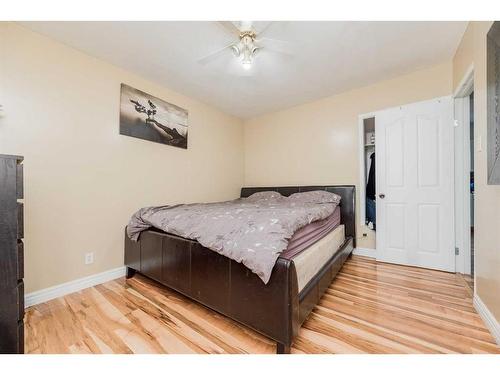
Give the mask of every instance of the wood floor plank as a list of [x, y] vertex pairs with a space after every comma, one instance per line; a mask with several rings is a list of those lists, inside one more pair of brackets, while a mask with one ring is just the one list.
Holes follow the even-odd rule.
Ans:
[[427, 341], [444, 347], [454, 351], [469, 353], [472, 347], [480, 347], [484, 350], [491, 350], [496, 353], [498, 349], [493, 345], [476, 340], [452, 331], [451, 328], [455, 328], [448, 325], [437, 326], [429, 324], [422, 320], [417, 319], [412, 315], [401, 312], [393, 312], [381, 307], [365, 306], [360, 303], [355, 303], [338, 298], [333, 298], [325, 295], [324, 298], [320, 301], [320, 305], [342, 313], [373, 322], [380, 326], [390, 328], [398, 332], [414, 336]]
[[347, 278], [343, 275], [339, 275], [335, 283], [331, 288], [346, 288], [349, 290], [358, 290], [366, 292], [370, 292], [376, 295], [393, 297], [403, 299], [417, 303], [425, 303], [442, 308], [448, 308], [463, 313], [469, 313], [471, 316], [479, 318], [470, 301], [467, 303], [462, 300], [457, 300], [453, 301], [449, 299], [438, 298], [428, 293], [420, 293], [386, 286], [376, 285]]
[[378, 301], [401, 308], [411, 309], [412, 311], [419, 312], [426, 315], [440, 318], [444, 320], [465, 324], [473, 328], [484, 332], [488, 332], [484, 327], [482, 320], [474, 313], [463, 311], [412, 297], [403, 297], [380, 291], [375, 292], [347, 284], [339, 283], [334, 288], [327, 291], [330, 294], [346, 294], [351, 295], [374, 302]]
[[372, 333], [378, 336], [386, 338], [395, 343], [399, 343], [408, 347], [409, 347], [408, 353], [442, 353], [447, 351], [441, 347], [437, 346], [413, 336], [403, 334], [402, 332], [397, 332], [392, 330], [372, 323], [367, 321], [364, 321], [355, 317], [346, 315], [339, 312], [335, 312], [331, 310], [318, 305], [312, 313], [327, 317], [333, 321], [344, 323], [352, 327], [359, 327], [360, 330], [366, 333]]
[[434, 313], [426, 309], [420, 309], [416, 306], [412, 306], [394, 302], [389, 299], [379, 299], [357, 293], [340, 291], [341, 290], [334, 290], [332, 291], [327, 291], [326, 295], [335, 298], [352, 301], [356, 304], [360, 304], [393, 313], [401, 313], [413, 318], [426, 324], [437, 327], [445, 324], [450, 331], [468, 333], [468, 335], [485, 341], [490, 342], [491, 336], [487, 330], [478, 322], [474, 324], [463, 322], [462, 319], [458, 319], [454, 316], [443, 314], [438, 308]]
[[[500, 353], [500, 350], [472, 305], [472, 296], [462, 276], [450, 273], [378, 262], [367, 257], [351, 256], [300, 330], [291, 350], [292, 354], [319, 353]], [[141, 275], [137, 275], [128, 280], [121, 278], [28, 308], [25, 317], [25, 347], [27, 353], [275, 353], [275, 342]]]
[[350, 275], [346, 273], [342, 273], [336, 277], [340, 280], [345, 280], [351, 284], [356, 285], [360, 285], [369, 287], [373, 287], [378, 290], [386, 290], [396, 294], [405, 295], [428, 300], [434, 302], [442, 301], [443, 303], [447, 303], [462, 307], [464, 309], [475, 313], [472, 303], [472, 298], [463, 298], [435, 293], [431, 291], [421, 290], [406, 287], [395, 284], [380, 282], [371, 280], [356, 276]]

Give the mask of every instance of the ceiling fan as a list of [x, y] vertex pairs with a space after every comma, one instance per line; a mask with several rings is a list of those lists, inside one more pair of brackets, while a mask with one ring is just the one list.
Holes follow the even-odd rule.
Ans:
[[230, 51], [241, 63], [242, 67], [246, 70], [251, 69], [255, 59], [256, 55], [262, 51], [266, 51], [283, 54], [291, 56], [291, 43], [286, 41], [269, 38], [263, 36], [274, 22], [270, 22], [262, 29], [258, 31], [254, 28], [251, 21], [232, 22], [228, 21], [220, 21], [216, 24], [236, 39], [222, 48], [211, 53], [198, 60], [200, 64], [205, 65], [212, 61], [221, 57]]

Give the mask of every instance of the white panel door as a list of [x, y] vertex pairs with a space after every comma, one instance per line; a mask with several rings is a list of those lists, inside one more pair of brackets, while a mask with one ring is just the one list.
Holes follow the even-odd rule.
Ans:
[[381, 261], [449, 271], [455, 271], [454, 236], [454, 164], [453, 151], [454, 143], [453, 120], [453, 104], [451, 96], [380, 111], [375, 114], [376, 138], [376, 169], [377, 259]]

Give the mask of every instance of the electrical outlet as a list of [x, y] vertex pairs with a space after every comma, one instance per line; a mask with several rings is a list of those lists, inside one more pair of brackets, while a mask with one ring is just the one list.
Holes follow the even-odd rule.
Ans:
[[92, 252], [88, 253], [86, 253], [85, 256], [85, 264], [88, 265], [93, 263], [94, 261], [94, 253]]

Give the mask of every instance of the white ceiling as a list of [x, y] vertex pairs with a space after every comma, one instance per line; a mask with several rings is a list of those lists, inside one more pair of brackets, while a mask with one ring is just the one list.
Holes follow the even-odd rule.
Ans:
[[[451, 60], [468, 23], [464, 22], [315, 22], [304, 21], [273, 22], [266, 32], [266, 36], [291, 42], [294, 57], [263, 50], [258, 54], [251, 70], [247, 74], [233, 55], [228, 53], [204, 66], [198, 63], [199, 59], [235, 40], [215, 22], [21, 22], [24, 26], [99, 58], [143, 76], [159, 84], [212, 105], [241, 118], [247, 118], [321, 98]], [[269, 22], [256, 22], [253, 26], [258, 30], [265, 28]]]

